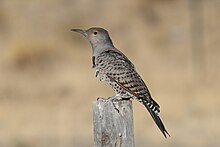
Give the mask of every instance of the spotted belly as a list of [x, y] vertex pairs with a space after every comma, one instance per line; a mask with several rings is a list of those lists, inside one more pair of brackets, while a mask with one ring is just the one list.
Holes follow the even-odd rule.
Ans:
[[117, 97], [118, 96], [122, 98], [128, 99], [129, 98], [134, 98], [134, 95], [133, 95], [121, 87], [121, 86], [111, 79], [109, 77], [107, 74], [102, 72], [97, 69], [96, 70], [96, 77], [100, 79], [100, 81], [104, 81], [108, 83], [108, 86], [109, 84], [115, 93]]

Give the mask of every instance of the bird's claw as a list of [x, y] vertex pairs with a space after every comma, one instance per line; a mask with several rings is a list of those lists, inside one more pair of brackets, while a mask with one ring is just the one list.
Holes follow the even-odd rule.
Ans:
[[97, 101], [112, 102], [113, 105], [116, 111], [119, 113], [119, 111], [117, 107], [115, 106], [114, 102], [118, 101], [120, 100], [116, 98], [118, 97], [112, 96], [114, 97], [110, 97], [106, 99], [104, 98], [97, 98]]

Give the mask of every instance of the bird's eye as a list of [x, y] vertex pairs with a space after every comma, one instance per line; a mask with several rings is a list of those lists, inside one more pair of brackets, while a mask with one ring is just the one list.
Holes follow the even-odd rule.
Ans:
[[99, 33], [95, 31], [93, 34], [96, 35]]

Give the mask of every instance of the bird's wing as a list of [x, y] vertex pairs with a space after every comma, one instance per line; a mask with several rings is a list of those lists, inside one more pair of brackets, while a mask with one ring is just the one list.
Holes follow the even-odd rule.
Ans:
[[99, 57], [98, 62], [100, 62], [100, 68], [102, 64], [102, 60], [106, 62], [105, 66], [107, 67], [102, 68], [102, 72], [112, 81], [116, 83], [122, 88], [137, 98], [147, 109], [155, 122], [163, 134], [164, 136], [169, 135], [164, 126], [158, 114], [160, 112], [160, 108], [158, 104], [153, 100], [147, 87], [144, 82], [140, 76], [136, 71], [134, 66], [128, 58], [118, 50], [109, 50], [108, 53], [103, 53], [103, 55]]
[[[152, 98], [148, 89], [146, 85], [138, 73], [136, 72], [135, 67], [129, 59], [122, 53], [118, 50], [109, 50], [105, 52], [104, 51], [102, 55], [101, 53], [100, 55], [97, 62], [102, 62], [101, 60], [105, 61], [106, 62], [105, 66], [108, 66], [103, 68], [102, 69], [104, 74], [106, 74], [110, 80], [111, 80], [117, 83], [120, 87], [124, 89], [133, 95], [137, 98], [141, 98], [151, 103], [157, 107], [159, 112], [159, 106]], [[100, 66], [102, 65], [101, 63]], [[109, 63], [109, 67], [108, 65]]]

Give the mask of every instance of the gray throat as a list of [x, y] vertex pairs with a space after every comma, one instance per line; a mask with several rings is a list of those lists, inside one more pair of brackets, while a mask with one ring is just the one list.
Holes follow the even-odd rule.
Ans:
[[93, 53], [93, 56], [97, 57], [98, 55], [105, 51], [113, 49], [114, 47], [112, 43], [104, 43], [100, 44], [91, 44]]

